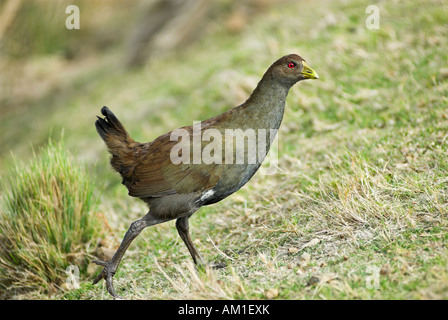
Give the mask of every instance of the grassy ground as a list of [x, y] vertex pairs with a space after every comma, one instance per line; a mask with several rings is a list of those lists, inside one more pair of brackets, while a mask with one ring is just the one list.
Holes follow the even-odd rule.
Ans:
[[[197, 273], [191, 265], [189, 254], [171, 222], [145, 229], [129, 249], [115, 277], [116, 293], [127, 298], [140, 299], [448, 299], [447, 208], [448, 70], [448, 1], [377, 1], [381, 16], [379, 31], [365, 28], [367, 1], [293, 1], [272, 7], [237, 36], [216, 25], [202, 41], [182, 52], [154, 59], [145, 69], [124, 73], [113, 66], [118, 54], [112, 52], [104, 58], [95, 57], [68, 67], [61, 83], [56, 71], [50, 77], [57, 89], [25, 101], [28, 109], [10, 114], [1, 120], [1, 147], [25, 157], [28, 143], [39, 144], [47, 140], [50, 127], [56, 136], [63, 127], [67, 147], [88, 163], [102, 193], [100, 207], [112, 225], [111, 246], [117, 246], [131, 222], [141, 217], [147, 209], [139, 201], [128, 197], [119, 177], [108, 168], [106, 149], [94, 129], [93, 122], [102, 105], [108, 105], [122, 121], [136, 140], [148, 141], [169, 130], [212, 116], [244, 101], [271, 62], [284, 54], [298, 52], [320, 76], [321, 80], [302, 82], [290, 91], [285, 117], [279, 135], [279, 171], [273, 175], [257, 175], [240, 191], [221, 203], [201, 209], [190, 220], [192, 237], [205, 260], [226, 262], [227, 268]], [[89, 284], [100, 268], [93, 265], [81, 278], [81, 288], [52, 295], [51, 299], [109, 299], [104, 283], [94, 286]], [[34, 80], [44, 72], [43, 62], [54, 70], [60, 68], [56, 58], [39, 58], [28, 61], [31, 76], [25, 86], [38, 91]], [[15, 298], [48, 298], [44, 293], [35, 292]], [[3, 152], [0, 162], [6, 168], [11, 161]]]

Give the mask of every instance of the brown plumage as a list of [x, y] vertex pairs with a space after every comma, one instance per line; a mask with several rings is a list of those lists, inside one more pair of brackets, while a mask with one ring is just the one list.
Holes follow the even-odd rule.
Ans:
[[[148, 143], [140, 143], [133, 140], [118, 119], [107, 107], [103, 107], [101, 112], [105, 118], [98, 118], [95, 124], [98, 132], [112, 155], [111, 165], [122, 177], [122, 183], [127, 187], [130, 196], [138, 197], [147, 203], [150, 210], [143, 218], [132, 223], [115, 255], [109, 262], [93, 261], [105, 268], [96, 278], [94, 284], [104, 277], [109, 293], [116, 298], [112, 278], [125, 252], [132, 241], [146, 227], [177, 218], [176, 227], [196, 264], [204, 263], [189, 237], [188, 218], [202, 206], [218, 202], [240, 189], [257, 171], [270, 147], [273, 137], [262, 137], [257, 134], [262, 130], [277, 130], [282, 122], [286, 98], [289, 90], [296, 82], [305, 79], [318, 79], [317, 75], [299, 55], [291, 54], [281, 58], [271, 65], [247, 101], [241, 105], [212, 118], [202, 121], [199, 125], [184, 127], [165, 134]], [[225, 147], [235, 137], [228, 138], [226, 134], [229, 129], [256, 132], [258, 140], [266, 139], [262, 155], [253, 164], [248, 161], [240, 164], [236, 159], [238, 146], [233, 145], [231, 157]], [[220, 158], [212, 162], [199, 162], [192, 160], [194, 151], [194, 143], [199, 141], [201, 151], [211, 142], [203, 139], [195, 140], [195, 137], [201, 137], [212, 131], [222, 137]], [[184, 150], [190, 150], [189, 161], [174, 164], [171, 151], [180, 146], [186, 146]], [[172, 138], [179, 132], [187, 134], [188, 139], [180, 141]], [[243, 147], [244, 159], [249, 159], [250, 146], [248, 141], [247, 148]]]

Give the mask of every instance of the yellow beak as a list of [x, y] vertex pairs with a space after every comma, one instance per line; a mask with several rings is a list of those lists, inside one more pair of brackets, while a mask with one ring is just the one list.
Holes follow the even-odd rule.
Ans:
[[305, 61], [302, 61], [303, 67], [303, 69], [301, 73], [304, 77], [306, 79], [319, 79], [319, 77], [317, 73], [310, 67], [309, 66]]

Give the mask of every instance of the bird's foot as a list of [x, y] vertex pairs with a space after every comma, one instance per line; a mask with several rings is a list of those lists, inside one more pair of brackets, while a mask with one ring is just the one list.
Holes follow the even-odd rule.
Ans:
[[103, 278], [106, 282], [106, 287], [110, 295], [115, 299], [122, 299], [122, 298], [118, 296], [115, 292], [113, 284], [113, 276], [115, 275], [116, 267], [111, 261], [105, 262], [95, 260], [91, 262], [104, 267], [102, 271], [96, 277], [93, 282], [93, 285], [97, 284]]
[[225, 262], [221, 262], [216, 261], [209, 263], [209, 267], [216, 270], [217, 269], [219, 269], [226, 268], [227, 264]]
[[212, 262], [207, 264], [205, 263], [197, 263], [196, 265], [196, 269], [199, 271], [204, 271], [208, 268], [213, 269], [213, 270], [225, 268], [227, 266], [226, 263], [222, 262]]

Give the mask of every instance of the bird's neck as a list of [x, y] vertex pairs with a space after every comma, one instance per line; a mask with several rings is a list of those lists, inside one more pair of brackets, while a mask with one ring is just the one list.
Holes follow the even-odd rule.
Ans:
[[279, 83], [269, 78], [263, 77], [247, 101], [242, 106], [245, 113], [250, 114], [259, 128], [270, 129], [278, 129], [281, 123], [283, 117], [287, 95], [290, 88]]

